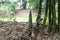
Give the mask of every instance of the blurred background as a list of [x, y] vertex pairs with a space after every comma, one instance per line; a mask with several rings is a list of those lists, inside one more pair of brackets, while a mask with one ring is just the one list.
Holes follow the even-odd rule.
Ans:
[[[39, 3], [38, 5], [39, 1], [40, 0], [0, 0], [0, 21], [14, 21], [12, 20], [14, 19], [19, 22], [24, 21], [25, 22], [29, 21], [28, 20], [29, 10], [32, 9], [32, 15], [35, 15], [31, 17], [33, 17], [33, 21], [34, 23], [38, 12], [38, 7]], [[46, 4], [46, 0], [43, 0], [42, 5], [42, 15], [43, 13], [42, 18], [43, 18], [45, 12]], [[55, 7], [56, 5], [56, 11], [57, 9], [57, 1], [56, 3]], [[8, 19], [9, 19], [10, 20], [8, 20]], [[24, 19], [25, 20], [23, 20], [23, 19]]]

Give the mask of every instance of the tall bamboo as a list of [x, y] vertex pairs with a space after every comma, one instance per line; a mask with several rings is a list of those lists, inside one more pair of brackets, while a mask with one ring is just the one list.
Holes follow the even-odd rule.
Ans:
[[43, 28], [45, 24], [47, 19], [48, 9], [48, 0], [46, 0], [46, 6], [44, 18], [43, 25]]
[[52, 10], [51, 6], [52, 8], [51, 3], [52, 0], [49, 0], [49, 18], [48, 16], [49, 22], [49, 27], [48, 28], [51, 33], [52, 25], [52, 19], [51, 16], [52, 12], [51, 8]]
[[59, 32], [60, 34], [60, 0], [58, 0], [58, 22]]
[[55, 33], [56, 23], [56, 15], [55, 4], [56, 1], [54, 0], [52, 0], [52, 32]]
[[38, 7], [39, 5], [38, 11], [38, 15], [36, 21], [36, 28], [37, 30], [36, 32], [38, 35], [39, 31], [39, 26], [40, 24], [38, 20], [41, 19], [41, 15], [42, 3], [43, 0], [39, 0], [39, 4]]

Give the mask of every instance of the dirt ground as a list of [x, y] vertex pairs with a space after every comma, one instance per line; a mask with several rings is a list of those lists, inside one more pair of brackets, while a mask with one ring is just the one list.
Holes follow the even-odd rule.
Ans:
[[[4, 10], [0, 10], [0, 17], [7, 17], [16, 16], [20, 17], [21, 16], [29, 16], [30, 10], [28, 9], [16, 9], [13, 15], [11, 15], [11, 11], [8, 12], [8, 13]], [[35, 10], [31, 10], [32, 16], [37, 16], [38, 12], [38, 9], [33, 9]], [[45, 14], [45, 9], [42, 9], [41, 13], [42, 15]], [[2, 13], [2, 14], [1, 15], [1, 13]]]
[[[41, 35], [40, 32], [37, 37], [35, 38], [37, 39], [35, 39], [28, 35], [29, 33], [28, 29], [29, 23], [27, 21], [26, 23], [24, 22], [16, 23], [18, 22], [0, 22], [0, 40], [60, 40], [60, 36], [58, 34], [54, 34], [53, 37], [50, 33], [50, 35], [44, 35], [46, 34]], [[35, 23], [33, 23], [33, 26], [35, 26]]]

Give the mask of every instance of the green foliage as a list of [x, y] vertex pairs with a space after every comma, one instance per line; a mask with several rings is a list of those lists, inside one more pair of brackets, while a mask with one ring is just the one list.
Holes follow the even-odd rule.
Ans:
[[46, 7], [46, 3], [44, 1], [42, 4], [42, 8], [45, 9]]
[[29, 0], [29, 4], [31, 9], [34, 9], [38, 4], [39, 0]]
[[[31, 10], [32, 9], [38, 8], [38, 6], [39, 0], [29, 0]], [[42, 7], [43, 9], [46, 8], [46, 3], [44, 2], [42, 2]]]
[[9, 7], [10, 9], [11, 7], [11, 14], [14, 14], [14, 12], [18, 5], [17, 2], [12, 2]]
[[11, 2], [8, 0], [4, 0], [6, 1], [1, 1], [0, 4], [3, 4], [0, 6], [0, 10], [1, 9], [8, 11], [10, 14], [14, 14], [14, 11], [17, 6], [18, 6], [17, 2]]

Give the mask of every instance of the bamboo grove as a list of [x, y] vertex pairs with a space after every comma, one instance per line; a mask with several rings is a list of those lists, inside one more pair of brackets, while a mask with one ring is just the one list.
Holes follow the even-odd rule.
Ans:
[[[46, 0], [46, 4], [45, 13], [43, 20], [43, 23], [41, 24], [40, 23], [41, 19], [42, 20], [41, 16], [42, 12], [41, 14], [42, 6], [42, 1], [44, 0], [39, 0], [38, 8], [39, 6], [38, 11], [39, 9], [38, 14], [36, 19], [36, 23], [35, 32], [37, 34], [40, 32], [38, 31], [41, 29], [40, 33], [41, 32], [42, 34], [44, 29], [45, 26], [44, 26], [46, 22], [47, 18], [48, 20], [48, 27], [47, 25], [48, 29], [48, 32], [50, 32], [54, 34], [55, 33], [60, 33], [60, 7], [59, 3], [60, 5], [60, 0]], [[29, 26], [32, 30], [32, 14], [30, 9], [29, 22]], [[59, 10], [56, 10], [55, 6], [57, 2], [58, 4], [58, 8], [57, 9]], [[42, 25], [41, 28], [39, 30], [40, 25], [41, 25]], [[58, 16], [57, 17], [57, 15], [58, 15]]]

